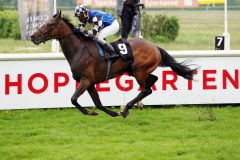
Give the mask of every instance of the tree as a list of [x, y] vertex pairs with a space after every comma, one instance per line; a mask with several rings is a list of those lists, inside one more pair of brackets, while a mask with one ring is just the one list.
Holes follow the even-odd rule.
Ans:
[[17, 0], [0, 0], [0, 5], [4, 6], [3, 5], [13, 6], [17, 6]]
[[63, 7], [72, 7], [76, 5], [76, 0], [66, 0], [68, 1], [64, 0], [57, 0], [57, 5]]
[[240, 1], [240, 0], [232, 0], [230, 1], [228, 0], [228, 4], [232, 6], [234, 5], [238, 5], [239, 7]]

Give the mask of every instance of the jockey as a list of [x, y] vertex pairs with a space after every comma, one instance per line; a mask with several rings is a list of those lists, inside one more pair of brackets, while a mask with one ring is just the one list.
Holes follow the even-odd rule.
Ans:
[[[115, 52], [115, 50], [112, 45], [104, 40], [107, 36], [113, 35], [119, 31], [119, 24], [115, 18], [111, 15], [107, 13], [97, 10], [90, 10], [84, 5], [80, 5], [75, 8], [75, 17], [79, 18], [80, 23], [77, 28], [77, 32], [80, 32], [91, 37], [104, 47], [106, 50], [110, 52], [110, 55], [105, 55], [106, 58], [114, 58], [119, 56]], [[93, 25], [93, 28], [90, 30], [85, 30], [84, 26], [88, 23]]]

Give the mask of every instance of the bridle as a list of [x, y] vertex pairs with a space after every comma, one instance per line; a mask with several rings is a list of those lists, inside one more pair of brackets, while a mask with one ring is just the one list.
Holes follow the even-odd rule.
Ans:
[[54, 37], [50, 37], [49, 34], [52, 30], [56, 28], [56, 24], [57, 25], [59, 24], [61, 19], [58, 20], [58, 21], [54, 23], [48, 24], [47, 24], [46, 28], [47, 26], [50, 27], [45, 33], [41, 28], [38, 29], [43, 37], [43, 43], [44, 43], [49, 40], [52, 39], [61, 39], [62, 41], [69, 36], [73, 34], [73, 33], [72, 31], [67, 34], [68, 35], [62, 36], [61, 37], [60, 31], [58, 26], [58, 28], [59, 36]]

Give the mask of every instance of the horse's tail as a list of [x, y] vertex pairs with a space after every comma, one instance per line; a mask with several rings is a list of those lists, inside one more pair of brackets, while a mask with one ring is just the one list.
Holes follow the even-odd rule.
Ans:
[[177, 62], [168, 52], [163, 49], [158, 47], [159, 50], [162, 57], [161, 66], [169, 66], [177, 75], [181, 76], [186, 79], [192, 80], [194, 75], [194, 72], [198, 69], [193, 69], [189, 68], [189, 66], [184, 64], [185, 61], [181, 63]]

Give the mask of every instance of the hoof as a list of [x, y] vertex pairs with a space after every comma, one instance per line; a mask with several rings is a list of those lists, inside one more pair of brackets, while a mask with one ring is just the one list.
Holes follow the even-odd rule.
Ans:
[[120, 112], [124, 119], [125, 118], [128, 116], [129, 112], [127, 106], [123, 105], [121, 106], [120, 107]]
[[141, 110], [143, 109], [144, 105], [140, 100], [139, 102], [137, 102], [136, 108], [137, 108]]
[[92, 110], [90, 111], [88, 111], [87, 115], [95, 116], [99, 114], [98, 113]]
[[112, 112], [114, 113], [110, 114], [113, 118], [114, 117], [122, 116], [121, 112]]
[[125, 105], [122, 105], [121, 104], [120, 109], [121, 114], [124, 110], [126, 106]]
[[125, 110], [127, 111], [121, 112], [121, 115], [124, 117], [122, 118], [126, 118], [129, 114], [129, 111]]
[[122, 113], [121, 112], [117, 112], [117, 116], [122, 116]]

